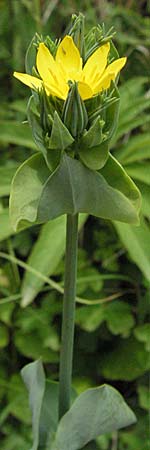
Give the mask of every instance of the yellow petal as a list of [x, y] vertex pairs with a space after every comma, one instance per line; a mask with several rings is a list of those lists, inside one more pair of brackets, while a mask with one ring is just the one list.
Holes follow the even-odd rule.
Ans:
[[116, 60], [110, 64], [108, 66], [106, 69], [105, 74], [107, 71], [107, 74], [111, 72], [114, 72], [115, 74], [115, 78], [119, 72], [124, 66], [126, 64], [127, 58], [125, 57], [121, 57], [123, 58], [120, 58]]
[[44, 43], [40, 43], [38, 49], [36, 61], [37, 68], [40, 75], [43, 80], [47, 82], [51, 79], [51, 71], [55, 71], [55, 66], [56, 64], [54, 59], [47, 47], [46, 47]]
[[80, 71], [82, 68], [82, 58], [81, 60], [79, 51], [75, 45], [73, 41], [72, 37], [67, 35], [62, 41], [59, 46], [57, 50], [56, 57], [56, 62], [62, 67], [63, 67], [67, 75], [67, 79], [69, 80], [72, 72], [73, 70], [74, 73]]
[[40, 89], [42, 86], [42, 80], [39, 79], [31, 75], [26, 74], [17, 72], [13, 72], [15, 73], [13, 74], [15, 78], [16, 78], [23, 83], [29, 87], [33, 89]]
[[107, 64], [107, 59], [110, 48], [110, 44], [108, 42], [100, 47], [90, 56], [85, 65], [82, 72], [82, 77], [83, 81], [92, 83], [93, 78], [95, 75], [95, 71], [97, 75], [98, 74], [99, 74], [99, 78], [104, 71], [104, 70]]
[[66, 99], [69, 89], [69, 87], [66, 83], [65, 89], [63, 91], [60, 87], [59, 89], [59, 85], [54, 84], [48, 85], [50, 84], [43, 83], [46, 91], [47, 95], [51, 95], [50, 94], [64, 100]]
[[40, 43], [38, 49], [36, 63], [38, 71], [40, 75], [44, 82], [44, 84], [52, 95], [57, 95], [53, 93], [56, 91], [60, 93], [59, 97], [64, 98], [66, 94], [67, 90], [67, 88], [66, 83], [58, 66], [56, 62], [48, 49], [45, 45], [44, 43]]
[[93, 92], [90, 86], [87, 84], [83, 82], [78, 81], [80, 82], [78, 82], [78, 87], [79, 93], [82, 99], [85, 100], [91, 98], [93, 96]]
[[108, 89], [110, 86], [112, 80], [114, 81], [116, 77], [120, 71], [124, 66], [126, 62], [127, 58], [125, 57], [124, 57], [116, 60], [107, 67], [103, 74], [103, 75], [97, 83], [93, 88], [95, 94], [99, 92], [103, 89]]

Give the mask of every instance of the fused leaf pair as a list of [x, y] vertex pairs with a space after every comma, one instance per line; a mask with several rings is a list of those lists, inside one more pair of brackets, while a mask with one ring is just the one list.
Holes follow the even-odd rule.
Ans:
[[140, 198], [138, 189], [127, 175], [119, 163], [110, 155], [104, 168], [100, 171], [94, 171], [89, 169], [79, 161], [68, 156], [64, 153], [59, 164], [55, 169], [50, 171], [44, 160], [43, 156], [38, 154], [28, 159], [17, 171], [12, 184], [10, 203], [10, 210], [13, 227], [17, 230], [19, 230], [37, 223], [43, 223], [55, 218], [63, 214], [73, 214], [83, 212], [107, 219], [117, 220], [129, 223], [138, 223], [138, 215], [140, 204]]
[[69, 411], [58, 422], [58, 384], [49, 380], [46, 381], [41, 361], [38, 360], [33, 363], [31, 363], [24, 367], [22, 371], [22, 376], [29, 393], [29, 400], [32, 413], [33, 444], [31, 450], [78, 450], [99, 435], [110, 432], [129, 425], [135, 423], [136, 419], [135, 415], [125, 402], [117, 390], [108, 385], [106, 385], [85, 391], [77, 399], [74, 391], [72, 391], [72, 397], [73, 403]]

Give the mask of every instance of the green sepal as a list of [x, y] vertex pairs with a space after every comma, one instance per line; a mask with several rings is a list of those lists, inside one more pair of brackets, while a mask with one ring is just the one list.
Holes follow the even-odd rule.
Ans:
[[36, 65], [36, 61], [37, 49], [36, 47], [37, 41], [39, 38], [38, 34], [36, 32], [32, 39], [28, 47], [26, 54], [25, 60], [25, 64], [26, 72], [31, 75], [32, 75], [32, 70]]
[[49, 148], [52, 149], [57, 149], [64, 150], [74, 142], [74, 140], [72, 136], [60, 118], [57, 112], [55, 110], [53, 124], [51, 134], [49, 141]]
[[33, 95], [29, 100], [27, 112], [28, 117], [28, 121], [32, 131], [33, 138], [38, 148], [43, 155], [45, 159], [47, 165], [50, 171], [56, 170], [55, 169], [59, 163], [61, 156], [61, 149], [59, 148], [55, 149], [55, 153], [52, 149], [48, 149], [49, 143], [49, 139], [46, 134], [44, 137], [44, 133], [42, 128], [40, 124], [40, 118], [35, 110], [35, 105]]
[[106, 161], [108, 157], [108, 141], [106, 140], [102, 142], [103, 138], [103, 134], [102, 131], [104, 123], [103, 120], [102, 122], [99, 115], [97, 118], [91, 126], [88, 131], [87, 130], [81, 139], [80, 138], [79, 147], [79, 151], [78, 151], [81, 161], [89, 168], [93, 170], [98, 170], [102, 168], [106, 162]]
[[31, 96], [28, 103], [27, 110], [27, 115], [29, 124], [32, 131], [33, 138], [38, 148], [42, 153], [44, 157], [45, 159], [47, 154], [47, 153], [45, 145], [43, 131], [40, 124], [40, 118], [38, 114], [35, 109], [34, 97], [32, 96]]
[[102, 142], [103, 136], [102, 130], [104, 125], [104, 123], [101, 119], [99, 115], [94, 122], [92, 124], [88, 130], [88, 131], [86, 130], [79, 142], [79, 147], [82, 146], [80, 147], [84, 146], [85, 148], [89, 147], [90, 148], [97, 146]]
[[79, 15], [73, 14], [72, 17], [71, 29], [70, 29], [68, 34], [72, 37], [75, 44], [78, 49], [83, 60], [85, 59], [85, 51], [84, 32], [84, 17], [82, 13], [79, 13]]
[[[119, 114], [120, 101], [120, 97], [119, 92], [114, 82], [112, 82], [111, 85], [110, 90], [112, 90], [111, 96], [112, 94], [114, 98], [114, 100], [107, 107], [102, 110], [102, 114], [101, 116], [105, 123], [105, 125], [103, 131], [103, 132], [107, 134], [107, 139], [109, 139], [110, 140], [115, 131], [117, 127]], [[112, 88], [113, 85], [113, 90]]]
[[[86, 167], [79, 161], [71, 158], [64, 153], [58, 166], [55, 170], [50, 172], [41, 154], [34, 155], [30, 158], [18, 169], [12, 183], [10, 199], [10, 212], [12, 225], [16, 231], [37, 223], [43, 223], [64, 214], [74, 214], [78, 212], [88, 213], [98, 217], [134, 224], [139, 224], [138, 214], [140, 205], [140, 196], [139, 191], [120, 165], [110, 156], [107, 162], [101, 172], [91, 170]], [[111, 165], [113, 168], [113, 174], [111, 171]]]
[[78, 87], [77, 82], [72, 83], [71, 81], [70, 83], [70, 87], [66, 100], [65, 99], [62, 115], [64, 124], [70, 132], [73, 137], [75, 138], [79, 138], [82, 134], [86, 128], [88, 121], [88, 117], [85, 105], [78, 91]]

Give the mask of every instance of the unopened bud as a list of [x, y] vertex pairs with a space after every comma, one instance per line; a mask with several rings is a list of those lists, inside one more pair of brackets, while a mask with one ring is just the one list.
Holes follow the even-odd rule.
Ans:
[[74, 138], [81, 136], [86, 127], [88, 121], [88, 117], [85, 105], [79, 94], [78, 89], [77, 83], [75, 81], [74, 83], [70, 83], [70, 89], [66, 100], [64, 104], [63, 113], [63, 121], [65, 125], [68, 129]]

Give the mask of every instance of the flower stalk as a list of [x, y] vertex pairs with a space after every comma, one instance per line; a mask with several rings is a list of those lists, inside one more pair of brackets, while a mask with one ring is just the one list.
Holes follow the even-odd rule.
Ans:
[[76, 283], [77, 265], [77, 257], [78, 235], [78, 214], [72, 215], [67, 215], [66, 238], [66, 248], [65, 269], [64, 292], [63, 306], [62, 329], [61, 351], [60, 356], [60, 364], [59, 387], [59, 419], [69, 410], [71, 401], [71, 391], [72, 369], [73, 352], [74, 334], [75, 312]]

